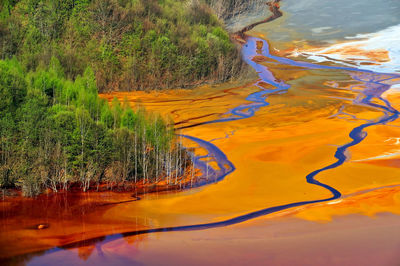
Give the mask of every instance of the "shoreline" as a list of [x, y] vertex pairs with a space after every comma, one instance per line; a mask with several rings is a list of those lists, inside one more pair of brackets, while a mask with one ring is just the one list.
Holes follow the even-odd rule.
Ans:
[[[43, 196], [51, 196], [68, 193], [77, 194], [89, 192], [96, 193], [108, 192], [121, 193], [133, 193], [132, 196], [143, 195], [143, 194], [173, 191], [182, 191], [187, 189], [199, 187], [203, 179], [198, 168], [192, 178], [190, 171], [176, 180], [179, 182], [169, 184], [163, 179], [156, 182], [148, 183], [130, 181], [111, 183], [102, 182], [100, 183], [92, 183], [86, 191], [83, 191], [78, 182], [73, 183], [68, 185], [68, 188], [59, 188], [56, 192], [50, 188], [45, 189], [42, 193], [34, 197], [27, 197], [22, 195], [22, 189], [18, 188], [9, 188], [1, 189], [2, 193], [3, 201], [9, 197], [34, 199]], [[140, 200], [140, 198], [135, 200], [135, 201]]]

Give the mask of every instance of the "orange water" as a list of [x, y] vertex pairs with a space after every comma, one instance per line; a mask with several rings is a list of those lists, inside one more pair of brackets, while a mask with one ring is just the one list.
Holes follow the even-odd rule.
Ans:
[[[257, 62], [267, 67], [278, 80], [282, 80], [291, 85], [290, 90], [282, 94], [273, 94], [268, 97], [269, 106], [260, 108], [253, 117], [241, 120], [210, 124], [202, 123], [225, 117], [232, 108], [245, 103], [248, 95], [260, 90], [252, 81], [203, 87], [192, 90], [173, 90], [165, 92], [132, 92], [103, 94], [103, 98], [111, 100], [115, 97], [128, 100], [134, 106], [138, 103], [173, 120], [179, 133], [210, 141], [226, 154], [236, 170], [217, 183], [180, 192], [146, 194], [140, 201], [126, 202], [133, 199], [129, 193], [95, 193], [43, 195], [36, 199], [7, 198], [0, 203], [1, 213], [0, 256], [4, 258], [15, 256], [14, 263], [24, 261], [39, 265], [48, 264], [131, 264], [137, 262], [151, 264], [194, 264], [217, 263], [222, 264], [273, 263], [283, 265], [306, 264], [370, 264], [394, 265], [399, 262], [400, 234], [400, 170], [398, 166], [400, 162], [400, 121], [369, 127], [367, 139], [347, 151], [349, 160], [340, 167], [323, 172], [317, 176], [318, 180], [335, 188], [342, 193], [342, 199], [292, 208], [231, 226], [199, 231], [157, 233], [125, 237], [116, 234], [144, 229], [205, 223], [224, 220], [264, 208], [295, 202], [327, 198], [332, 195], [326, 189], [306, 183], [306, 175], [335, 161], [334, 156], [337, 147], [350, 141], [349, 134], [352, 129], [368, 120], [375, 120], [382, 116], [382, 111], [366, 106], [352, 104], [358, 93], [348, 88], [358, 83], [345, 71], [307, 69], [279, 64], [267, 58], [257, 58]], [[395, 108], [400, 109], [400, 95], [389, 91], [385, 96]], [[65, 245], [96, 237], [96, 241], [80, 242], [78, 247]], [[111, 241], [107, 241], [107, 235], [115, 235]], [[343, 105], [343, 113], [335, 115]], [[42, 253], [51, 248], [49, 255]], [[42, 224], [48, 228], [37, 229]], [[63, 249], [52, 249], [59, 246]]]

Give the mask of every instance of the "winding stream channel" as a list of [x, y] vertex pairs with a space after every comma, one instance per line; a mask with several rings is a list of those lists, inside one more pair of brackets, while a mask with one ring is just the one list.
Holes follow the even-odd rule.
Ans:
[[[267, 24], [257, 26], [246, 35], [242, 47], [242, 58], [258, 73], [258, 78], [214, 86], [204, 86], [194, 90], [174, 90], [166, 92], [113, 93], [102, 95], [105, 99], [126, 98], [134, 105], [140, 101], [147, 109], [171, 116], [186, 146], [195, 148], [194, 161], [203, 176], [198, 187], [185, 190], [144, 195], [139, 201], [131, 201], [130, 193], [84, 193], [78, 195], [43, 196], [35, 200], [3, 202], [0, 243], [4, 248], [1, 255], [14, 264], [25, 262], [32, 265], [111, 264], [230, 264], [267, 263], [283, 265], [337, 264], [346, 265], [395, 265], [399, 262], [400, 232], [400, 153], [399, 92], [400, 76], [394, 47], [381, 42], [377, 47], [370, 44], [376, 39], [398, 41], [393, 33], [386, 36], [387, 29], [397, 32], [400, 24], [400, 3], [387, 0], [390, 11], [377, 8], [375, 16], [387, 14], [387, 21], [383, 19], [380, 26], [368, 27], [369, 21], [348, 21], [331, 18], [331, 9], [340, 7], [343, 1], [288, 1], [282, 1], [283, 16]], [[355, 12], [374, 7], [374, 2], [357, 0], [349, 6]], [[301, 35], [297, 20], [306, 21], [297, 12], [307, 16], [308, 11], [316, 15], [302, 26], [310, 31]], [[51, 225], [45, 230], [33, 230], [33, 225], [43, 223]], [[340, 28], [349, 22], [354, 22], [354, 33]]]

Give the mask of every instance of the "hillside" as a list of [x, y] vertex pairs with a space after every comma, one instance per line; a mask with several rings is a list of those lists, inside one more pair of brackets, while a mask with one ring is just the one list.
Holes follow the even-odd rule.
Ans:
[[89, 66], [94, 70], [98, 88], [101, 92], [108, 91], [141, 89], [141, 90], [191, 86], [205, 82], [219, 82], [228, 80], [240, 73], [243, 67], [237, 47], [233, 43], [221, 23], [208, 4], [201, 0], [186, 1], [182, 0], [64, 0], [6, 0], [1, 3], [0, 26], [0, 59], [6, 59], [16, 56], [26, 71], [31, 71], [48, 66], [52, 57], [56, 57], [64, 70], [66, 78], [74, 79]]

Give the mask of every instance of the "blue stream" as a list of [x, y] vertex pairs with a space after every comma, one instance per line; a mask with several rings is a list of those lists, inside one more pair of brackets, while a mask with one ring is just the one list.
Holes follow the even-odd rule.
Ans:
[[[398, 75], [377, 73], [366, 70], [344, 67], [340, 67], [314, 64], [306, 62], [301, 62], [289, 59], [271, 55], [269, 51], [267, 42], [258, 38], [249, 37], [242, 50], [244, 60], [249, 64], [258, 72], [260, 80], [255, 84], [262, 90], [251, 94], [245, 99], [253, 103], [241, 105], [231, 110], [228, 117], [206, 122], [204, 123], [212, 123], [225, 122], [252, 117], [260, 108], [270, 105], [266, 101], [267, 96], [272, 94], [285, 92], [291, 87], [281, 81], [277, 81], [271, 72], [264, 66], [253, 61], [252, 58], [255, 54], [261, 55], [287, 65], [302, 67], [310, 69], [321, 69], [342, 70], [348, 72], [354, 80], [364, 83], [365, 88], [354, 101], [354, 104], [362, 105], [381, 110], [385, 114], [376, 121], [365, 123], [354, 128], [349, 135], [351, 141], [337, 148], [334, 156], [336, 160], [334, 163], [314, 171], [306, 176], [306, 181], [311, 184], [325, 188], [331, 192], [332, 196], [322, 199], [302, 201], [266, 208], [248, 213], [229, 219], [217, 222], [180, 226], [166, 227], [135, 231], [119, 234], [110, 235], [102, 238], [96, 238], [74, 243], [61, 248], [71, 248], [99, 241], [103, 243], [109, 242], [125, 236], [129, 236], [159, 232], [180, 231], [188, 231], [201, 230], [232, 225], [236, 224], [276, 212], [291, 208], [309, 204], [325, 202], [340, 198], [342, 194], [334, 188], [315, 179], [318, 174], [324, 171], [341, 166], [347, 159], [346, 152], [349, 148], [358, 144], [366, 138], [367, 134], [365, 129], [371, 126], [385, 124], [396, 120], [399, 116], [399, 112], [392, 107], [389, 102], [382, 98], [382, 93], [389, 89], [390, 85], [385, 84], [381, 82], [400, 77]], [[204, 181], [207, 183], [218, 181], [235, 170], [233, 164], [228, 160], [226, 155], [213, 144], [209, 142], [190, 136], [182, 135], [182, 136], [196, 143], [208, 151], [208, 155], [195, 158], [196, 166], [200, 168], [202, 172], [209, 171], [210, 181]], [[216, 161], [220, 169], [216, 170], [208, 166], [207, 162], [201, 160], [205, 158], [210, 158]], [[259, 85], [261, 82], [268, 83], [276, 88], [268, 90]], [[371, 102], [374, 98], [382, 101], [383, 105]], [[50, 253], [60, 250], [60, 248], [53, 248], [46, 252]], [[257, 50], [257, 43], [262, 43], [262, 49]]]

